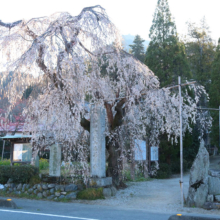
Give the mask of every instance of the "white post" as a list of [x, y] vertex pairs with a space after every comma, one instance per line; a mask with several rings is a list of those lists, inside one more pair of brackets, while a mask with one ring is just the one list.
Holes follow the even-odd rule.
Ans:
[[181, 178], [180, 182], [181, 192], [181, 200], [182, 208], [184, 204], [183, 199], [183, 150], [182, 133], [182, 106], [181, 89], [181, 78], [179, 75], [178, 79], [179, 91], [179, 109], [180, 125], [180, 166]]
[[5, 142], [5, 140], [3, 140], [3, 145], [2, 154], [2, 158], [1, 158], [3, 161], [4, 154]]

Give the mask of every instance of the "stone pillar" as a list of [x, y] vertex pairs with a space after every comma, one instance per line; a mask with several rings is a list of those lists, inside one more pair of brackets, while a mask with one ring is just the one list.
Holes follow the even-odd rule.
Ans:
[[34, 160], [34, 166], [35, 166], [39, 168], [39, 156], [37, 155]]
[[90, 128], [90, 167], [90, 174], [91, 178], [90, 181], [90, 185], [102, 186], [111, 185], [112, 183], [112, 178], [106, 178], [106, 156], [105, 151], [106, 147], [105, 136], [105, 116], [106, 114], [105, 109], [100, 107], [96, 104], [95, 104], [91, 107]]
[[91, 173], [91, 177], [97, 177], [101, 178], [106, 176], [105, 165], [106, 161], [105, 148], [106, 143], [105, 142], [105, 109], [99, 107], [95, 105], [92, 105], [91, 111], [90, 128], [90, 153]]
[[49, 167], [49, 175], [52, 176], [60, 177], [61, 158], [61, 146], [59, 144], [55, 144], [51, 146], [50, 149]]

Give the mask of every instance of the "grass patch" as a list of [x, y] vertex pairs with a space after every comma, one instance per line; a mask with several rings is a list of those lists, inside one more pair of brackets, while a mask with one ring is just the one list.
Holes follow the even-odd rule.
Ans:
[[125, 170], [123, 173], [123, 177], [126, 182], [139, 182], [150, 181], [153, 179], [149, 177], [145, 178], [142, 173], [136, 173], [135, 176], [134, 180], [132, 180], [131, 175], [131, 174], [130, 170]]
[[54, 201], [61, 202], [62, 202], [66, 203], [70, 201], [72, 199], [66, 198], [60, 198], [62, 199], [58, 198], [58, 199]]
[[84, 190], [83, 190], [78, 193], [77, 195], [77, 199], [90, 200], [104, 199], [103, 190], [103, 188], [89, 188]]
[[47, 159], [45, 159], [41, 158], [39, 161], [39, 170], [42, 171], [40, 170], [45, 170], [49, 169], [49, 163]]
[[10, 159], [2, 159], [4, 160], [0, 159], [0, 166], [10, 166], [10, 162], [11, 164]]
[[148, 178], [142, 177], [137, 177], [134, 181], [135, 182], [139, 182], [150, 181], [153, 179], [149, 177]]

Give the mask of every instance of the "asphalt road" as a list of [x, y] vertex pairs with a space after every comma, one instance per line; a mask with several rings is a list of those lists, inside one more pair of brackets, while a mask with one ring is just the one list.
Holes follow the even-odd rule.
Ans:
[[19, 209], [12, 209], [0, 207], [0, 220], [39, 220], [64, 220], [68, 219], [83, 220], [168, 220], [170, 216], [178, 213], [153, 213], [142, 210], [126, 209], [104, 206], [92, 205], [77, 203], [66, 203], [46, 201], [35, 200], [21, 199], [12, 199], [17, 205]]
[[171, 214], [151, 213], [143, 211], [127, 209], [120, 209], [120, 207], [115, 208], [103, 206], [92, 205], [76, 203], [68, 203], [54, 202], [34, 200], [22, 199], [12, 199], [17, 205], [19, 209], [12, 209], [0, 207], [0, 220], [35, 220], [62, 220], [66, 219], [85, 220], [143, 220], [167, 220]]

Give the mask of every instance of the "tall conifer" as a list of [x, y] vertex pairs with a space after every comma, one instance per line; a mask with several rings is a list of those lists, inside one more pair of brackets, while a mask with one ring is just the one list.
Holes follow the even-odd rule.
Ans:
[[143, 62], [144, 62], [144, 46], [143, 42], [146, 40], [142, 39], [139, 35], [136, 35], [132, 45], [128, 45], [131, 47], [131, 52], [134, 56], [135, 57], [139, 60]]
[[183, 43], [180, 43], [177, 34], [175, 23], [171, 17], [171, 15], [169, 7], [168, 0], [158, 0], [157, 6], [155, 12], [149, 36], [151, 40], [147, 50], [145, 61], [146, 65], [158, 76], [162, 87], [171, 84], [176, 84], [177, 82], [178, 76], [182, 76], [183, 79], [191, 77], [190, 71], [185, 52], [185, 48]]
[[[218, 41], [218, 45], [216, 49], [215, 59], [214, 60], [212, 64], [211, 80], [210, 93], [210, 106], [214, 108], [219, 108], [220, 102], [220, 38]], [[215, 113], [213, 110], [212, 114], [213, 120], [211, 136], [212, 138], [212, 143], [216, 145], [217, 146], [219, 146], [219, 112], [215, 111]]]
[[204, 16], [200, 22], [200, 25], [195, 25], [197, 24], [188, 22], [188, 35], [190, 39], [186, 42], [185, 46], [186, 48], [186, 52], [188, 59], [192, 75], [195, 80], [202, 85], [205, 86], [206, 91], [209, 92], [210, 86], [210, 82], [212, 66], [212, 63], [214, 59], [215, 55], [215, 45], [210, 35], [209, 26], [207, 25], [205, 17]]

